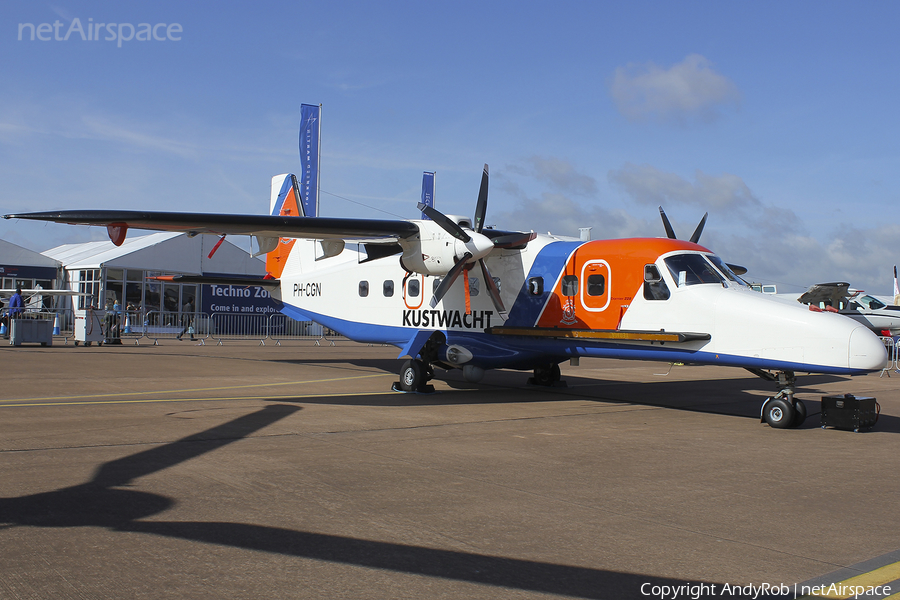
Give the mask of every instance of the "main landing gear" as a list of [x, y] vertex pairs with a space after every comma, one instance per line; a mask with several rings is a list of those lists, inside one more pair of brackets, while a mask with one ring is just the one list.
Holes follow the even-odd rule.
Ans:
[[416, 358], [404, 362], [400, 371], [400, 380], [392, 385], [393, 391], [425, 393], [433, 393], [435, 390], [433, 386], [428, 384], [428, 381], [434, 378], [434, 364], [440, 364], [439, 357], [439, 350], [446, 341], [445, 336], [440, 332], [435, 331], [422, 347]]
[[802, 401], [794, 398], [795, 374], [790, 371], [781, 371], [774, 373], [757, 369], [747, 369], [756, 375], [769, 381], [776, 381], [779, 390], [776, 395], [766, 399], [761, 410], [761, 422], [765, 422], [774, 428], [797, 428], [805, 421], [807, 414], [807, 409]]
[[419, 359], [412, 359], [404, 362], [400, 372], [400, 378], [399, 382], [393, 384], [393, 389], [397, 391], [410, 392], [431, 393], [435, 391], [433, 386], [427, 383], [427, 382], [434, 377], [434, 371], [432, 366], [424, 361]]
[[561, 380], [561, 372], [558, 363], [549, 363], [547, 364], [538, 366], [534, 368], [534, 376], [528, 379], [528, 384], [549, 387], [566, 387], [566, 383]]

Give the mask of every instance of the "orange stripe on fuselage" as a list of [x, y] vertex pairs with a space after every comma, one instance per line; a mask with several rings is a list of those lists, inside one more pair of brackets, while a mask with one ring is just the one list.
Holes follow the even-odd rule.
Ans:
[[660, 255], [679, 250], [710, 252], [705, 248], [692, 242], [662, 238], [634, 238], [628, 239], [591, 241], [579, 246], [569, 258], [538, 321], [537, 326], [579, 329], [597, 329], [612, 330], [617, 329], [634, 296], [642, 293], [644, 266], [655, 263]]
[[[276, 249], [270, 252], [266, 256], [266, 266], [267, 272], [276, 278], [280, 278], [295, 241], [294, 239], [288, 238], [280, 238]], [[278, 216], [301, 216], [298, 201], [292, 187], [285, 198]]]

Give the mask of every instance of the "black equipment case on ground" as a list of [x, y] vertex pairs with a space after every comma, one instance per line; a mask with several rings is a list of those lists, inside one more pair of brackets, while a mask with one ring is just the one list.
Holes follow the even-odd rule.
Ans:
[[831, 395], [823, 396], [821, 400], [821, 425], [823, 429], [829, 426], [839, 429], [858, 431], [865, 428], [872, 428], [878, 420], [879, 407], [874, 397], [856, 397], [851, 394], [843, 395]]

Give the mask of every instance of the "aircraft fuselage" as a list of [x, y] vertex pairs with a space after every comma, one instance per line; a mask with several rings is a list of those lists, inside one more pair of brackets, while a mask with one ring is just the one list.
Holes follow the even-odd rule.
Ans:
[[[408, 350], [412, 339], [423, 331], [440, 331], [445, 337], [442, 362], [454, 366], [471, 365], [483, 369], [506, 367], [525, 369], [581, 356], [672, 361], [807, 372], [854, 374], [880, 369], [886, 360], [883, 344], [867, 328], [838, 314], [813, 312], [752, 291], [728, 271], [711, 251], [697, 244], [679, 240], [647, 238], [577, 242], [540, 235], [523, 249], [496, 251], [485, 259], [498, 284], [506, 314], [496, 309], [476, 268], [457, 281], [433, 309], [427, 302], [440, 279], [436, 276], [405, 271], [396, 255], [367, 262], [363, 245], [347, 245], [339, 255], [315, 260], [321, 250], [316, 241], [297, 240], [282, 272], [282, 299], [288, 316], [314, 320], [358, 342], [389, 343]], [[446, 360], [447, 348], [464, 349], [465, 364]], [[464, 287], [468, 278], [470, 305], [466, 311]], [[653, 332], [670, 334], [655, 339]]]

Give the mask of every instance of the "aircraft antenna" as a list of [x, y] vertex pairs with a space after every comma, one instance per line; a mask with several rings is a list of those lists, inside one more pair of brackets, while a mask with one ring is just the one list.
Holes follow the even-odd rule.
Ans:
[[360, 206], [386, 214], [399, 219], [406, 219], [407, 217], [402, 216], [392, 212], [373, 206], [336, 194], [323, 190], [322, 189], [322, 193], [343, 200], [356, 204]]

